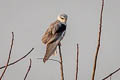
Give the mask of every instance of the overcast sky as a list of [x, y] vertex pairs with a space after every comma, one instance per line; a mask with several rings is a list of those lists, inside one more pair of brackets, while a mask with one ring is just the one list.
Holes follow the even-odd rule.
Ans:
[[[74, 80], [75, 76], [76, 54], [76, 44], [79, 43], [80, 47], [79, 65], [79, 69], [78, 80], [91, 80], [92, 69], [93, 65], [94, 57], [96, 49], [97, 43], [99, 20], [101, 5], [101, 0], [0, 0], [0, 66], [5, 64], [7, 60], [10, 46], [11, 38], [11, 32], [14, 32], [15, 35], [15, 39], [13, 48], [10, 62], [14, 61], [19, 58], [26, 54], [33, 46], [36, 49], [29, 56], [20, 62], [8, 68], [6, 73], [3, 78], [3, 80], [23, 80], [24, 76], [29, 65], [29, 60], [31, 57], [32, 61], [32, 67], [30, 72], [27, 78], [27, 80], [60, 80], [60, 68], [58, 63], [52, 61], [48, 61], [44, 64], [42, 60], [38, 60], [35, 58], [41, 57], [42, 58], [45, 54], [45, 47], [46, 46], [41, 43], [41, 38], [43, 34], [50, 24], [50, 23], [54, 22], [59, 14], [64, 13], [68, 14], [67, 31], [65, 36], [62, 42], [62, 51], [64, 66], [64, 72], [65, 80]], [[100, 51], [98, 57], [97, 67], [95, 79], [100, 80], [113, 71], [120, 67], [120, 32], [120, 0], [105, 0], [105, 3], [103, 17], [102, 38]], [[112, 80], [120, 80], [120, 72], [119, 72], [112, 76]], [[53, 56], [50, 58], [59, 60], [59, 58], [58, 53], [56, 56]], [[2, 70], [0, 70], [1, 74]]]

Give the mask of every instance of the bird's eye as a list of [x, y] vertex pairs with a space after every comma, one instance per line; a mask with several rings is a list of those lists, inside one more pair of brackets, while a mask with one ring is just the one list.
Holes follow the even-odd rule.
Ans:
[[61, 19], [64, 19], [62, 16]]
[[65, 18], [62, 16], [59, 17], [63, 20]]

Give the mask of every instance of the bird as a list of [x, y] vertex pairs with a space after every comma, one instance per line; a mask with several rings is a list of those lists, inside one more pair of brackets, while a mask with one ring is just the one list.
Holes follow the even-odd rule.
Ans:
[[67, 14], [63, 13], [63, 14], [58, 15], [57, 20], [50, 24], [50, 25], [47, 29], [42, 37], [42, 40], [41, 40], [44, 45], [45, 43], [46, 47], [46, 52], [44, 57], [43, 60], [44, 63], [49, 59], [52, 54], [54, 54], [58, 45], [61, 45], [60, 41], [62, 40], [65, 35], [66, 29], [67, 23], [66, 25], [68, 17]]

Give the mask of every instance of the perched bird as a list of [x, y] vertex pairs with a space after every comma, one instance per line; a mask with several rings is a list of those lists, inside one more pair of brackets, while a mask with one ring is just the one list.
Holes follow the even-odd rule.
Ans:
[[44, 63], [48, 60], [51, 55], [55, 53], [57, 47], [60, 43], [60, 42], [63, 38], [65, 34], [66, 28], [66, 24], [68, 16], [65, 14], [60, 14], [57, 18], [57, 20], [50, 25], [43, 36], [42, 37], [42, 41], [45, 45], [46, 43], [46, 52], [44, 57], [43, 60]]

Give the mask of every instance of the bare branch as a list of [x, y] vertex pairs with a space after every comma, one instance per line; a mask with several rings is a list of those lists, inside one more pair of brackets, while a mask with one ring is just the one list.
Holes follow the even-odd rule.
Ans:
[[77, 54], [76, 67], [76, 75], [75, 80], [77, 80], [78, 76], [78, 65], [79, 53], [79, 45], [77, 43]]
[[110, 77], [117, 72], [120, 71], [120, 68], [118, 68], [118, 69], [111, 73], [109, 75], [102, 79], [103, 80], [105, 80]]
[[[12, 65], [15, 64], [23, 59], [29, 55], [34, 49], [33, 47], [27, 54], [15, 61], [7, 65], [10, 66]], [[1, 68], [0, 66], [0, 69], [6, 68], [4, 67], [6, 66], [2, 66]]]
[[25, 75], [24, 80], [26, 80], [26, 79], [31, 68], [32, 60], [30, 58], [30, 62], [29, 67], [26, 74]]
[[0, 80], [2, 80], [2, 78], [6, 71], [11, 57], [12, 48], [13, 46], [14, 37], [14, 33], [12, 31], [12, 38], [11, 45], [8, 58], [5, 68], [1, 76], [0, 75]]
[[61, 80], [64, 80], [64, 76], [63, 69], [63, 63], [62, 59], [61, 48], [59, 44], [59, 50], [60, 60], [60, 64], [61, 76]]
[[[48, 61], [55, 61], [59, 63], [60, 63], [60, 61], [53, 59], [48, 59]], [[45, 58], [36, 58], [39, 59], [43, 60]]]
[[98, 42], [96, 50], [96, 53], [94, 61], [93, 70], [92, 76], [92, 80], [94, 80], [95, 76], [96, 67], [98, 54], [100, 47], [101, 34], [102, 22], [102, 18], [104, 5], [104, 0], [102, 0], [102, 5], [100, 17], [100, 22], [99, 31], [98, 38]]

